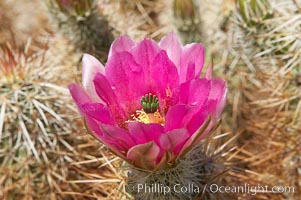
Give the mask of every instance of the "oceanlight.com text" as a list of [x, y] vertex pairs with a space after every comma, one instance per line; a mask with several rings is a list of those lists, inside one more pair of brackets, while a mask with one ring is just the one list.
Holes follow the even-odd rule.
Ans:
[[189, 193], [200, 194], [206, 191], [212, 193], [244, 193], [254, 195], [261, 193], [294, 193], [296, 189], [292, 186], [279, 186], [257, 185], [253, 185], [247, 184], [234, 186], [224, 185], [219, 185], [214, 183], [203, 186], [205, 187], [200, 187], [193, 183], [185, 185], [176, 184], [171, 186], [166, 185], [162, 184], [157, 184], [146, 184], [128, 185], [127, 188], [130, 191], [134, 191], [138, 193], [160, 193], [164, 194], [173, 193]]
[[296, 191], [295, 190], [294, 186], [277, 186], [259, 185], [254, 185], [246, 184], [238, 186], [226, 186], [215, 184], [210, 184], [209, 187], [209, 191], [212, 193], [247, 193], [253, 195], [255, 195], [259, 193], [293, 193]]

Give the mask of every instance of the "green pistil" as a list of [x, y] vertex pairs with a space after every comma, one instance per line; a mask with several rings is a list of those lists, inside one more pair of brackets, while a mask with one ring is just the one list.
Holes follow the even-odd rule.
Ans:
[[158, 98], [154, 95], [150, 93], [151, 94], [147, 94], [141, 98], [141, 104], [144, 111], [144, 112], [149, 113], [155, 113], [157, 110], [159, 105]]

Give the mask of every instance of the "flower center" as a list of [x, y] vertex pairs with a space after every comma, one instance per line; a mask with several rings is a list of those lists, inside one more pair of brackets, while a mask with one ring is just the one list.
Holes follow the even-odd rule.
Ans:
[[132, 119], [135, 121], [137, 121], [148, 124], [149, 123], [155, 123], [164, 124], [165, 120], [161, 115], [158, 108], [159, 107], [159, 103], [158, 98], [154, 95], [150, 93], [151, 94], [147, 94], [141, 98], [141, 102], [142, 110], [137, 110], [135, 114], [131, 115]]

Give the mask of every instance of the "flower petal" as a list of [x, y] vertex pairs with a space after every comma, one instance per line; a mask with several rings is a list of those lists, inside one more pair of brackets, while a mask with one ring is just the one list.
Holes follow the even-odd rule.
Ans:
[[181, 84], [180, 89], [180, 101], [181, 103], [193, 106], [201, 106], [205, 104], [207, 102], [211, 86], [211, 81], [208, 80], [204, 78], [202, 79], [194, 79], [190, 81], [184, 82], [186, 83]]
[[158, 156], [160, 152], [160, 148], [152, 141], [144, 144], [141, 144], [134, 146], [130, 149], [129, 150], [127, 154], [127, 159], [131, 161], [135, 166], [140, 167], [144, 169], [151, 169], [155, 168], [157, 162]]
[[108, 58], [111, 59], [111, 55], [112, 56], [116, 53], [126, 51], [130, 51], [136, 44], [130, 37], [125, 35], [126, 36], [121, 36], [114, 41], [111, 46]]
[[224, 80], [217, 78], [213, 78], [211, 82], [212, 82], [212, 84], [210, 92], [208, 99], [208, 104], [209, 112], [213, 113], [213, 117], [215, 121], [218, 118], [222, 111], [224, 107], [226, 102], [226, 98], [227, 90], [226, 84]]
[[204, 122], [208, 116], [207, 106], [190, 106], [182, 104], [179, 104], [175, 106], [171, 107], [167, 113], [165, 120], [165, 131], [170, 131], [174, 129], [178, 129], [183, 128], [187, 129], [190, 135], [194, 134]]
[[180, 66], [181, 48], [181, 44], [178, 38], [174, 32], [173, 32], [162, 38], [159, 44], [160, 47], [166, 51], [168, 56], [173, 63], [174, 63], [177, 68]]
[[151, 64], [153, 61], [156, 55], [159, 53], [160, 49], [157, 43], [154, 41], [150, 39], [145, 39], [136, 44], [138, 45], [136, 45], [134, 48], [132, 48], [131, 52], [134, 57], [136, 62], [142, 67], [145, 75], [148, 76], [149, 72], [152, 67]]
[[187, 115], [186, 116], [184, 120], [184, 124], [187, 124], [187, 129], [191, 136], [192, 135], [202, 126], [202, 125], [208, 117], [209, 116], [207, 106], [200, 106], [202, 107], [197, 107], [190, 110], [189, 114]]
[[164, 127], [165, 131], [170, 131], [174, 129], [179, 129], [184, 127], [184, 123], [183, 121], [186, 115], [189, 113], [190, 109], [187, 105], [183, 104], [179, 104], [170, 108], [167, 113], [165, 119], [165, 123]]
[[160, 107], [162, 109], [166, 109], [172, 104], [174, 104], [179, 100], [175, 97], [178, 97], [177, 90], [179, 83], [179, 79], [177, 70], [175, 66], [169, 59], [165, 51], [163, 50], [156, 55], [151, 65], [150, 72], [150, 77], [146, 77], [146, 80], [147, 78], [149, 84], [153, 91], [155, 91], [159, 99]]
[[85, 103], [80, 106], [80, 110], [88, 117], [91, 117], [96, 120], [102, 123], [107, 124], [115, 124], [115, 123], [112, 117], [110, 112], [107, 107], [99, 103]]
[[[69, 85], [68, 86], [69, 90], [72, 97], [78, 108], [80, 108], [81, 105], [85, 103], [90, 103], [91, 101], [90, 97], [86, 94], [86, 93], [79, 85], [75, 84], [71, 84]], [[80, 109], [81, 114], [84, 114], [81, 111]]]
[[101, 99], [108, 105], [113, 115], [119, 120], [125, 120], [126, 118], [123, 111], [120, 106], [115, 94], [111, 87], [110, 83], [109, 82], [105, 76], [99, 73], [95, 76], [95, 77], [93, 81], [95, 86], [96, 92]]
[[141, 66], [136, 63], [133, 57], [130, 53], [126, 52], [120, 52], [114, 54], [111, 58], [106, 65], [105, 73], [111, 85], [114, 89], [116, 96], [117, 96], [121, 106], [125, 112], [130, 115], [130, 114], [134, 113], [137, 109], [141, 108], [140, 101], [141, 97], [145, 95], [149, 91], [145, 84], [145, 79], [143, 71]]
[[[191, 75], [187, 76], [189, 67], [194, 66], [194, 74], [193, 78], [197, 78], [199, 77], [203, 67], [205, 58], [203, 45], [202, 44], [194, 43], [193, 44], [189, 44], [183, 47], [181, 55], [180, 66], [180, 82], [182, 83], [190, 80], [191, 79]], [[191, 68], [190, 71], [191, 73]]]
[[176, 129], [174, 130], [173, 130], [164, 134], [162, 134], [159, 140], [160, 141], [160, 145], [164, 150], [168, 151], [173, 152], [177, 155], [180, 151], [182, 147], [190, 136], [190, 135], [186, 129]]
[[136, 144], [132, 137], [128, 132], [123, 129], [118, 127], [119, 126], [114, 126], [100, 123], [100, 128], [103, 133], [103, 137], [108, 141], [118, 143], [118, 145], [122, 147], [127, 150]]
[[97, 59], [92, 56], [88, 54], [84, 54], [82, 61], [82, 77], [83, 87], [87, 92], [93, 101], [103, 103], [102, 101], [97, 95], [94, 87], [93, 80], [96, 74], [99, 73], [104, 74], [104, 67]]
[[113, 142], [105, 138], [100, 128], [99, 123], [96, 122], [96, 121], [91, 118], [85, 118], [85, 122], [87, 126], [88, 132], [93, 135], [103, 143], [110, 148], [113, 152], [114, 153], [122, 158], [126, 159], [126, 149], [122, 148], [117, 142], [113, 141]]
[[146, 143], [150, 141], [153, 141], [157, 143], [158, 145], [158, 137], [164, 133], [164, 129], [163, 128], [160, 124], [150, 123], [151, 124], [146, 124], [139, 122], [130, 122], [128, 123], [129, 131], [130, 133], [138, 145], [139, 144]]

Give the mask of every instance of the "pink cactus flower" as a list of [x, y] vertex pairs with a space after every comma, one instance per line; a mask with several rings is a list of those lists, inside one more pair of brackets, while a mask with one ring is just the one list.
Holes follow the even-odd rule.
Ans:
[[83, 65], [82, 87], [75, 84], [68, 85], [71, 94], [85, 120], [88, 130], [116, 154], [136, 167], [149, 170], [155, 170], [170, 167], [176, 164], [178, 159], [207, 135], [219, 117], [225, 104], [227, 88], [224, 80], [211, 77], [212, 70], [210, 66], [201, 78], [201, 74], [204, 63], [204, 49], [202, 44], [195, 43], [182, 46], [176, 35], [172, 33], [165, 37], [158, 43], [150, 39], [145, 39], [136, 43], [127, 36], [121, 36], [113, 42], [105, 67], [96, 59], [90, 55], [85, 54], [82, 61]]

